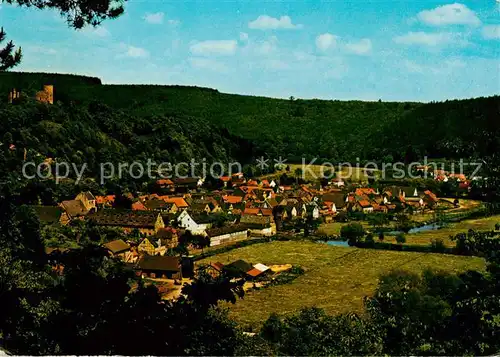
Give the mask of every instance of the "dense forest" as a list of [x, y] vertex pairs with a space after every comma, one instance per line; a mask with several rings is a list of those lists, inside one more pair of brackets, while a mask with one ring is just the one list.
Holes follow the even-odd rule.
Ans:
[[452, 159], [489, 154], [498, 144], [497, 139], [500, 135], [500, 97], [448, 101], [439, 103], [414, 103], [308, 100], [291, 98], [287, 100], [227, 94], [206, 88], [174, 86], [130, 85], [101, 85], [100, 80], [95, 78], [66, 75], [11, 73], [0, 73], [0, 94], [6, 98], [9, 88], [17, 88], [28, 94], [33, 94], [45, 84], [55, 84], [55, 100], [68, 105], [86, 106], [98, 100], [113, 109], [122, 111], [135, 118], [144, 118], [146, 122], [154, 118], [179, 118], [185, 126], [189, 120], [195, 128], [200, 121], [207, 122], [226, 129], [232, 134], [255, 142], [259, 149], [273, 157], [282, 156], [298, 162], [303, 157], [310, 159], [315, 157], [331, 161], [355, 161], [357, 157], [364, 159], [402, 159], [408, 157], [408, 150], [413, 157], [426, 156]]
[[202, 118], [182, 114], [138, 116], [127, 111], [117, 110], [99, 102], [93, 101], [86, 104], [64, 103], [59, 102], [53, 105], [43, 105], [29, 98], [21, 98], [21, 100], [11, 105], [4, 103], [0, 104], [0, 141], [6, 145], [15, 144], [17, 150], [27, 149], [28, 158], [36, 157], [57, 159], [78, 164], [87, 163], [89, 171], [96, 173], [99, 163], [112, 162], [131, 162], [137, 160], [145, 163], [149, 158], [155, 162], [189, 162], [192, 158], [200, 162], [204, 157], [209, 163], [215, 161], [228, 162], [232, 160], [247, 161], [253, 156], [254, 148], [249, 141], [230, 134], [225, 128], [220, 129]]

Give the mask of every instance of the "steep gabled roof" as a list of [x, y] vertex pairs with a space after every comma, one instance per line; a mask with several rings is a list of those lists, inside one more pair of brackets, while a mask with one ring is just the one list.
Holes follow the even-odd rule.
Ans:
[[238, 225], [225, 226], [223, 227], [210, 229], [206, 230], [206, 234], [211, 238], [227, 234], [247, 231], [246, 227], [240, 224], [236, 224]]
[[141, 211], [146, 211], [147, 209], [147, 208], [142, 202], [138, 201], [136, 202], [134, 202], [131, 207], [133, 211], [134, 210]]
[[253, 266], [249, 263], [243, 260], [238, 260], [224, 266], [224, 270], [230, 272], [245, 273], [253, 269]]
[[258, 215], [260, 213], [260, 209], [258, 208], [247, 207], [243, 212], [244, 215]]
[[367, 200], [361, 200], [357, 202], [359, 203], [361, 207], [365, 208], [370, 207], [372, 206], [370, 202]]
[[122, 210], [110, 209], [104, 209], [95, 213], [88, 215], [88, 219], [96, 223], [97, 225], [136, 228], [154, 228], [156, 222], [158, 218], [159, 214], [158, 212], [146, 211]]
[[240, 219], [240, 224], [242, 224], [250, 228], [265, 228], [269, 227], [272, 221], [271, 222], [271, 217], [267, 216], [263, 216], [247, 215], [242, 215]]
[[186, 208], [190, 206], [188, 204], [183, 197], [170, 197], [163, 200], [166, 202], [175, 204], [178, 208]]
[[224, 202], [234, 204], [242, 202], [243, 198], [242, 196], [223, 196], [223, 198]]
[[104, 246], [106, 248], [114, 254], [118, 254], [128, 250], [130, 249], [130, 247], [127, 243], [120, 239], [105, 243]]
[[343, 208], [346, 204], [346, 200], [344, 194], [340, 192], [336, 193], [332, 193], [327, 193], [322, 195], [322, 200], [326, 202], [333, 202], [335, 205], [337, 209]]
[[83, 203], [79, 200], [66, 200], [68, 201], [63, 201], [61, 204], [62, 208], [72, 217], [82, 216], [87, 214], [88, 210], [84, 207]]
[[137, 263], [137, 267], [142, 270], [165, 271], [170, 271], [179, 272], [181, 269], [180, 265], [180, 261], [178, 257], [171, 256], [167, 256], [155, 255], [157, 256], [144, 255], [142, 259]]
[[144, 205], [145, 207], [150, 210], [168, 210], [171, 206], [172, 205], [168, 203], [163, 200], [157, 199], [155, 199], [145, 200]]
[[84, 193], [83, 191], [84, 197], [88, 200], [96, 200], [95, 196], [89, 191], [85, 191]]
[[59, 222], [60, 218], [64, 211], [61, 207], [57, 206], [30, 206], [34, 210], [40, 221], [46, 223], [50, 224], [54, 223]]

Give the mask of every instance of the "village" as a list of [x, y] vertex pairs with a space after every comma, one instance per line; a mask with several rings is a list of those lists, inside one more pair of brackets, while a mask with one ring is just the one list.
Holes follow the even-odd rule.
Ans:
[[[98, 228], [115, 230], [123, 234], [120, 238], [102, 243], [111, 256], [117, 257], [135, 271], [138, 277], [167, 285], [164, 296], [170, 299], [179, 295], [182, 285], [189, 281], [200, 267], [196, 265], [194, 257], [205, 251], [265, 237], [315, 235], [319, 226], [352, 220], [367, 219], [376, 216], [393, 217], [397, 213], [403, 213], [409, 216], [431, 212], [444, 202], [447, 206], [458, 207], [458, 201], [441, 200], [429, 189], [420, 190], [415, 187], [390, 185], [383, 188], [345, 182], [338, 178], [330, 180], [324, 185], [317, 183], [282, 185], [277, 180], [269, 179], [245, 178], [241, 172], [232, 175], [219, 178], [219, 189], [212, 190], [206, 189], [202, 178], [162, 179], [156, 181], [157, 193], [133, 195], [129, 193], [119, 198], [114, 195], [96, 195], [88, 191], [79, 193], [74, 199], [60, 202], [58, 206], [32, 206], [42, 223], [46, 225], [66, 226], [84, 222]], [[258, 261], [250, 262], [241, 260], [232, 262], [209, 262], [208, 271], [211, 275], [231, 272], [232, 277], [248, 281], [246, 288], [264, 285], [296, 267], [289, 264], [277, 267], [267, 266]], [[445, 179], [456, 180], [461, 184], [469, 184], [464, 176], [448, 175]], [[47, 248], [49, 252], [68, 248], [54, 246]], [[125, 208], [117, 202], [126, 199], [130, 206]], [[436, 180], [443, 180], [444, 171], [436, 174]]]

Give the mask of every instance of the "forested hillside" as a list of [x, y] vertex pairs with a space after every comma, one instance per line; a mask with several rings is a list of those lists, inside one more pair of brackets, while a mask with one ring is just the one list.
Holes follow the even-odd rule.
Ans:
[[3, 96], [13, 87], [22, 88], [28, 82], [32, 87], [35, 82], [39, 88], [48, 83], [55, 84], [55, 98], [66, 103], [86, 104], [98, 100], [113, 108], [125, 111], [129, 116], [148, 118], [155, 115], [163, 117], [177, 117], [188, 116], [197, 120], [206, 120], [222, 128], [227, 128], [230, 133], [254, 141], [259, 148], [271, 156], [283, 156], [294, 161], [316, 157], [333, 161], [354, 161], [358, 157], [362, 159], [377, 159], [392, 157], [396, 159], [407, 157], [410, 145], [416, 149], [411, 153], [416, 157], [426, 155], [437, 157], [457, 158], [466, 155], [481, 155], [490, 149], [485, 143], [485, 135], [499, 137], [499, 115], [500, 97], [494, 97], [426, 104], [418, 103], [307, 100], [291, 99], [287, 100], [219, 93], [217, 90], [196, 87], [133, 85], [100, 85], [100, 80], [84, 77], [58, 75], [53, 79], [48, 75], [8, 73], [1, 73], [0, 78], [0, 90]]
[[411, 146], [416, 156], [428, 155], [434, 157], [467, 158], [473, 156], [484, 156], [500, 151], [500, 96], [493, 97], [450, 101], [426, 104], [417, 108], [383, 129], [385, 134], [381, 136], [382, 149], [392, 150], [391, 154], [398, 154], [398, 148], [405, 149]]
[[227, 162], [234, 160], [245, 162], [253, 158], [254, 148], [250, 142], [230, 134], [224, 129], [218, 129], [204, 119], [181, 114], [175, 115], [161, 115], [139, 116], [112, 108], [99, 102], [93, 102], [89, 104], [63, 104], [45, 105], [28, 98], [13, 104], [0, 103], [0, 141], [6, 145], [15, 144], [17, 152], [21, 155], [25, 147], [29, 156], [44, 158], [55, 158], [80, 165], [86, 163], [90, 172], [98, 173], [100, 163], [111, 162], [124, 162], [131, 163], [136, 160], [147, 163], [148, 158], [157, 163], [166, 162], [174, 163], [205, 159], [208, 163], [216, 161]]

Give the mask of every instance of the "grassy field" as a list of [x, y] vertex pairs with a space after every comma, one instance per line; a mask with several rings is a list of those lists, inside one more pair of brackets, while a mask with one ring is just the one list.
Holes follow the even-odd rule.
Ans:
[[267, 265], [287, 263], [302, 266], [307, 272], [289, 284], [265, 288], [261, 290], [248, 292], [244, 299], [230, 306], [230, 315], [245, 327], [258, 328], [270, 313], [289, 314], [308, 306], [318, 306], [330, 313], [340, 313], [353, 311], [360, 312], [363, 307], [363, 297], [373, 293], [380, 275], [395, 269], [403, 269], [415, 272], [420, 272], [425, 269], [437, 268], [455, 272], [471, 269], [484, 269], [485, 263], [481, 258], [424, 253], [413, 253], [337, 247], [332, 247], [319, 243], [290, 241], [258, 244], [211, 257], [200, 262], [200, 264], [219, 261], [225, 264], [241, 258], [253, 264], [262, 263]]
[[[432, 239], [442, 239], [447, 246], [451, 247], [456, 246], [454, 242], [450, 240], [450, 236], [457, 235], [455, 234], [466, 232], [470, 229], [479, 230], [494, 230], [495, 224], [500, 222], [500, 215], [497, 215], [480, 219], [466, 220], [455, 223], [450, 223], [444, 228], [437, 230], [421, 232], [414, 234], [407, 234], [406, 236], [407, 244], [414, 244], [429, 245]], [[385, 241], [390, 242], [395, 242], [395, 237], [386, 236]]]
[[[332, 166], [316, 165], [308, 165], [309, 162], [306, 162], [306, 165], [298, 164], [290, 164], [290, 171], [288, 172], [285, 170], [278, 171], [272, 174], [264, 175], [258, 178], [262, 179], [266, 178], [267, 179], [276, 178], [285, 173], [290, 176], [295, 177], [295, 170], [298, 168], [302, 169], [308, 166], [308, 169], [304, 169], [304, 175], [306, 180], [313, 181], [318, 180], [322, 177], [322, 173], [326, 173], [332, 170]], [[343, 168], [339, 175], [338, 170], [338, 166], [335, 166], [333, 170], [341, 177], [345, 180], [349, 180], [353, 182], [359, 182], [364, 183], [368, 182], [368, 177], [362, 168], [353, 167], [350, 173], [348, 168]], [[379, 175], [379, 171], [375, 171], [375, 175]]]
[[[454, 242], [450, 240], [450, 235], [455, 235], [462, 232], [466, 232], [470, 229], [479, 230], [494, 230], [495, 224], [500, 222], [500, 215], [493, 216], [479, 219], [466, 220], [455, 223], [449, 223], [446, 228], [410, 234], [406, 234], [406, 244], [429, 245], [432, 239], [442, 239], [447, 246], [450, 247], [456, 246]], [[332, 222], [333, 223], [325, 223], [320, 225], [318, 232], [322, 234], [333, 235], [339, 235], [341, 227], [348, 223]], [[395, 237], [386, 234], [384, 241], [395, 243]], [[363, 221], [361, 223], [366, 230], [374, 230], [367, 222]]]
[[[445, 208], [444, 212], [448, 218], [453, 218], [459, 216], [468, 212], [472, 210], [478, 209], [484, 204], [480, 201], [467, 199], [459, 199], [459, 207], [446, 209]], [[413, 215], [411, 219], [417, 222], [428, 222], [434, 219], [435, 215], [433, 211], [427, 212], [420, 214]], [[454, 198], [442, 198], [450, 202], [453, 202]]]

